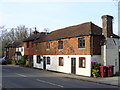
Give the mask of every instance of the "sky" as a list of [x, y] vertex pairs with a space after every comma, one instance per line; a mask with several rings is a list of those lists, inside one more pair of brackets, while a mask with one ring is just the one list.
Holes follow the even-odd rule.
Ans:
[[99, 26], [102, 27], [102, 23], [101, 16], [104, 15], [111, 15], [114, 17], [113, 24], [113, 30], [116, 35], [118, 32], [118, 9], [117, 0], [83, 0], [85, 1], [79, 0], [0, 0], [0, 26], [5, 25], [6, 28], [14, 28], [20, 25], [24, 25], [29, 28], [32, 28], [37, 27], [38, 32], [39, 31], [43, 31], [45, 29], [43, 28], [47, 28], [51, 31], [66, 27], [75, 25], [87, 22], [91, 22], [90, 21]]

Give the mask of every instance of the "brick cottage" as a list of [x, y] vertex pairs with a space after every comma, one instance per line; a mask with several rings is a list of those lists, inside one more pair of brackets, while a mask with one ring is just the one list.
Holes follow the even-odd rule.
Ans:
[[77, 74], [78, 75], [91, 76], [91, 63], [92, 61], [97, 62], [105, 66], [108, 65], [113, 65], [114, 67], [114, 73], [115, 73], [119, 71], [119, 63], [118, 44], [119, 36], [118, 36], [114, 34], [113, 35], [112, 22], [113, 17], [108, 15], [104, 15], [103, 17], [102, 15], [102, 28], [98, 26], [91, 22], [88, 22], [73, 26], [71, 26], [61, 29], [53, 31], [49, 33], [40, 33], [33, 35], [35, 36], [39, 36], [39, 38], [35, 39], [36, 38], [32, 36], [32, 40], [31, 38], [25, 41], [24, 42], [24, 48], [25, 54], [32, 55], [33, 59], [33, 67], [48, 70], [56, 71], [60, 72]]

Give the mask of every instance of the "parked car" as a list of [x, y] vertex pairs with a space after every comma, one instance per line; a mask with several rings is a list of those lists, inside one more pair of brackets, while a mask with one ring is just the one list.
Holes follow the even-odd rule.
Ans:
[[6, 64], [6, 60], [4, 56], [3, 58], [0, 58], [0, 64], [5, 65]]

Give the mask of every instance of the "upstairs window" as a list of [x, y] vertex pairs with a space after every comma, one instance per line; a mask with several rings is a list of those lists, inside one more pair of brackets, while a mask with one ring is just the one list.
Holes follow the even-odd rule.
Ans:
[[58, 49], [63, 49], [63, 41], [58, 41]]
[[78, 48], [85, 48], [85, 38], [78, 38]]
[[59, 66], [63, 66], [64, 65], [64, 61], [63, 57], [59, 57]]
[[50, 64], [50, 57], [47, 57], [47, 64]]
[[32, 41], [32, 49], [34, 47], [34, 43]]
[[29, 42], [27, 42], [26, 45], [27, 48], [29, 48]]
[[46, 49], [50, 49], [50, 43], [46, 43]]
[[79, 67], [84, 68], [87, 66], [84, 64], [86, 64], [86, 60], [85, 57], [80, 57], [79, 60]]

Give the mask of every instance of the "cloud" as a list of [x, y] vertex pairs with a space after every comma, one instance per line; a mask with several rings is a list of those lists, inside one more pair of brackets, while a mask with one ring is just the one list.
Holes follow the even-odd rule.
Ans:
[[16, 3], [25, 2], [110, 2], [114, 0], [0, 0], [3, 2], [12, 2]]

